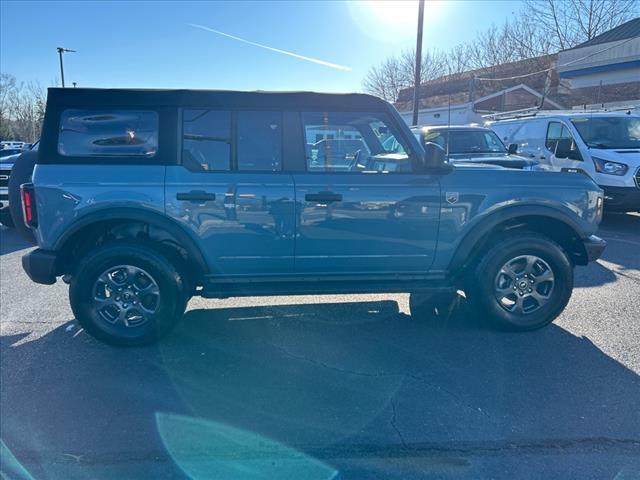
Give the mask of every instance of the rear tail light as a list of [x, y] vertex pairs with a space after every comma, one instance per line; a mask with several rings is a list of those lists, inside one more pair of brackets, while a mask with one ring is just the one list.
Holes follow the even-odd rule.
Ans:
[[27, 183], [22, 185], [21, 186], [21, 191], [23, 215], [24, 221], [26, 225], [33, 228], [37, 228], [37, 217], [35, 197], [35, 191], [32, 183]]

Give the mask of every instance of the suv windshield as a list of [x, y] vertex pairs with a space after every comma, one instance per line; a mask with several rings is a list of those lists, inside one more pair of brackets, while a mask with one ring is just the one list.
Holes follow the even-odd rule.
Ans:
[[640, 147], [640, 118], [631, 116], [625, 117], [616, 116], [608, 117], [599, 117], [580, 117], [572, 118], [571, 121], [588, 147], [607, 149], [624, 148], [636, 148]]
[[507, 150], [497, 135], [491, 130], [479, 130], [452, 130], [448, 131], [442, 130], [430, 131], [424, 136], [424, 141], [436, 143], [446, 149], [448, 139], [448, 150], [449, 154], [470, 154], [499, 153], [506, 154]]

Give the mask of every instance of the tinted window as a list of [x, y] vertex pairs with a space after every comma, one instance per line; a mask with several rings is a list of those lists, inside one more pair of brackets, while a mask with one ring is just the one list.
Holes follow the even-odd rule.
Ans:
[[430, 142], [438, 144], [450, 154], [499, 153], [507, 153], [504, 145], [493, 131], [477, 130], [436, 130], [425, 133], [424, 142]]
[[259, 111], [239, 111], [237, 117], [237, 153], [238, 171], [281, 171], [282, 143], [282, 116], [281, 112]]
[[183, 114], [183, 165], [191, 171], [223, 171], [230, 170], [231, 134], [231, 117], [230, 112], [226, 111], [195, 109], [184, 109]]
[[547, 148], [551, 151], [555, 151], [557, 146], [558, 142], [562, 140], [572, 140], [572, 137], [567, 127], [563, 124], [559, 122], [550, 122], [548, 125], [546, 139], [545, 144]]
[[331, 172], [370, 173], [411, 172], [411, 161], [402, 142], [383, 114], [340, 112], [310, 112], [303, 115], [306, 145], [306, 160], [308, 172]]
[[155, 155], [158, 145], [158, 116], [156, 112], [150, 111], [104, 110], [65, 110], [61, 117], [58, 144], [58, 152], [65, 156], [140, 156], [151, 157]]
[[627, 116], [623, 117], [618, 116], [614, 117], [576, 117], [571, 119], [571, 121], [586, 144], [590, 147], [609, 149], [620, 148], [636, 148], [640, 147], [640, 118], [636, 116]]
[[529, 120], [523, 122], [519, 128], [513, 133], [512, 141], [519, 143], [542, 143], [541, 141], [544, 136], [546, 123], [544, 120]]

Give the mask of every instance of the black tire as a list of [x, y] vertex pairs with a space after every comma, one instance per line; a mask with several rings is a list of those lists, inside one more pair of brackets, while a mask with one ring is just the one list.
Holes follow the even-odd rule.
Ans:
[[438, 317], [447, 317], [457, 307], [459, 295], [455, 292], [444, 292], [442, 293], [411, 293], [409, 299], [410, 310], [412, 318], [421, 320]]
[[35, 237], [33, 231], [24, 224], [23, 218], [20, 186], [31, 181], [33, 171], [36, 163], [38, 151], [27, 151], [18, 156], [12, 168], [8, 184], [8, 193], [10, 214], [16, 230], [23, 238], [31, 243], [35, 243]]
[[8, 228], [14, 228], [14, 223], [9, 211], [5, 208], [0, 215], [0, 224], [1, 224]]
[[[561, 246], [545, 236], [534, 232], [523, 232], [508, 235], [494, 244], [484, 255], [474, 270], [471, 286], [468, 290], [472, 307], [478, 311], [485, 313], [496, 326], [513, 331], [528, 331], [541, 328], [554, 321], [566, 306], [571, 296], [573, 287], [573, 266], [566, 253]], [[525, 265], [525, 271], [530, 262], [536, 274], [515, 274], [513, 265]], [[545, 281], [548, 275], [547, 268], [551, 271], [552, 279]], [[508, 296], [502, 296], [505, 291], [509, 291]], [[512, 261], [506, 269], [501, 269]], [[529, 261], [536, 258], [542, 261]]]
[[[186, 305], [187, 297], [182, 276], [177, 268], [163, 255], [154, 249], [152, 244], [141, 242], [118, 242], [96, 248], [82, 260], [72, 276], [69, 292], [71, 307], [80, 325], [94, 337], [108, 344], [120, 346], [132, 346], [153, 343], [171, 330], [183, 315]], [[102, 273], [122, 265], [126, 265], [140, 270], [155, 282], [158, 292], [153, 298], [155, 311], [147, 315], [143, 323], [127, 327], [120, 318], [112, 323], [106, 319], [104, 304], [93, 299], [104, 284], [97, 282]], [[136, 311], [133, 305], [129, 304], [129, 310], [122, 308], [127, 303], [119, 303], [116, 310], [145, 314], [143, 309]], [[130, 287], [123, 283], [125, 290], [121, 295], [137, 291], [133, 286]], [[117, 295], [114, 288], [114, 299], [121, 300]], [[139, 298], [139, 305], [143, 304], [143, 297]]]

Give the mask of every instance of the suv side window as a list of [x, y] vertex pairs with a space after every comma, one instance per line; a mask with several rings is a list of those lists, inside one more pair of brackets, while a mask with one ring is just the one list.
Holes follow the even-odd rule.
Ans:
[[183, 128], [182, 161], [185, 167], [193, 171], [229, 171], [231, 166], [231, 113], [227, 111], [196, 109], [184, 109], [183, 114]]
[[158, 137], [159, 123], [157, 111], [111, 110], [91, 110], [69, 109], [63, 111], [61, 115], [58, 139], [58, 153], [63, 156], [78, 157], [151, 157], [155, 156], [158, 148]]
[[237, 115], [237, 162], [239, 171], [280, 171], [282, 163], [282, 113], [270, 111], [240, 111]]
[[194, 171], [280, 171], [282, 163], [282, 113], [271, 111], [241, 111], [237, 112], [200, 109], [184, 109], [183, 114], [183, 144], [182, 163], [188, 169]]
[[411, 159], [406, 153], [407, 148], [383, 114], [352, 112], [307, 112], [302, 114], [306, 146], [306, 159], [307, 171], [312, 172], [377, 173], [412, 172]]

